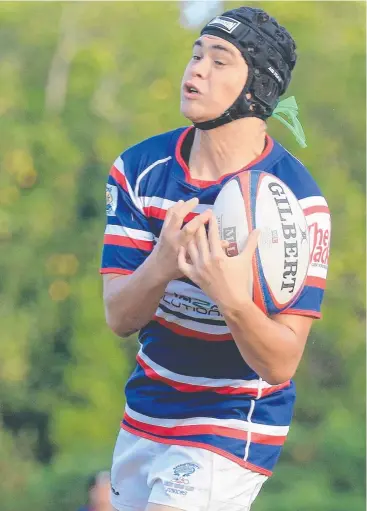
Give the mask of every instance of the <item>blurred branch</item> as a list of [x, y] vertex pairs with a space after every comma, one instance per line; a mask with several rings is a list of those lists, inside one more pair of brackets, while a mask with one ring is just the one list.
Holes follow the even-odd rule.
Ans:
[[59, 113], [63, 110], [65, 102], [70, 65], [78, 49], [79, 44], [78, 23], [80, 16], [80, 9], [77, 10], [74, 4], [63, 6], [60, 22], [59, 37], [55, 52], [53, 56], [48, 76], [46, 87], [45, 108], [46, 112], [50, 112]]

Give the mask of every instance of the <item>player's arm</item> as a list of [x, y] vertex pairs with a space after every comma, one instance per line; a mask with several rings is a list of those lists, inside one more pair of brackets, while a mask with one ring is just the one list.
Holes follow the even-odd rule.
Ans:
[[182, 276], [178, 268], [177, 257], [180, 245], [185, 246], [194, 234], [199, 226], [207, 222], [210, 215], [210, 210], [197, 216], [182, 228], [185, 217], [197, 206], [198, 200], [194, 198], [186, 202], [180, 201], [174, 206], [168, 210], [166, 216], [158, 242], [148, 257], [129, 275], [110, 274], [104, 275], [104, 297], [105, 313], [107, 324], [117, 335], [125, 337], [141, 329], [152, 319], [168, 283], [173, 279]]
[[106, 321], [111, 330], [118, 335], [122, 337], [126, 337], [136, 332], [146, 325], [152, 318], [164, 293], [166, 286], [168, 282], [159, 271], [159, 268], [151, 254], [146, 260], [133, 274], [129, 275], [108, 274], [103, 276], [103, 293]]
[[269, 319], [250, 299], [239, 302], [228, 303], [221, 311], [242, 356], [248, 365], [252, 368], [267, 382], [274, 385], [283, 383], [293, 377], [299, 365], [312, 324], [314, 318], [288, 314], [276, 315]]
[[[318, 312], [311, 308], [321, 304], [322, 295], [321, 291], [308, 286], [306, 290], [287, 313], [269, 317], [254, 304], [248, 290], [253, 255], [257, 245], [258, 233], [254, 232], [249, 235], [244, 251], [236, 257], [228, 257], [221, 247], [216, 219], [212, 216], [207, 237], [204, 229], [198, 229], [194, 240], [189, 243], [187, 251], [180, 249], [179, 258], [179, 266], [186, 276], [196, 283], [218, 306], [244, 360], [266, 381], [271, 384], [280, 384], [290, 379], [294, 374], [299, 364], [312, 323], [312, 318], [318, 316]], [[325, 281], [326, 274], [317, 280]], [[188, 254], [191, 260], [191, 264], [186, 261]]]

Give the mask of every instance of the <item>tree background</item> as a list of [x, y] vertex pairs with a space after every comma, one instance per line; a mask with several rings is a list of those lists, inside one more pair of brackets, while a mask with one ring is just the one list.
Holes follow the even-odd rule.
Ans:
[[[105, 219], [105, 182], [111, 164], [122, 150], [144, 138], [188, 123], [179, 113], [179, 93], [181, 77], [199, 29], [183, 28], [180, 2], [0, 3], [0, 366], [0, 507], [2, 511], [64, 511], [76, 509], [85, 499], [84, 482], [91, 469], [108, 468], [124, 404], [123, 386], [134, 363], [136, 339], [117, 339], [105, 325], [101, 295], [101, 279], [98, 273]], [[314, 2], [262, 2], [254, 4], [267, 10], [289, 29], [297, 41], [299, 60], [288, 95], [295, 95], [300, 108], [300, 117], [307, 136], [308, 149], [300, 149], [290, 132], [274, 119], [269, 120], [269, 132], [305, 163], [317, 180], [330, 206], [333, 224], [331, 262], [322, 320], [314, 326], [296, 379], [298, 398], [294, 421], [280, 463], [254, 507], [254, 511], [361, 511], [365, 509], [365, 218], [365, 2]], [[230, 1], [225, 8], [241, 5]]]

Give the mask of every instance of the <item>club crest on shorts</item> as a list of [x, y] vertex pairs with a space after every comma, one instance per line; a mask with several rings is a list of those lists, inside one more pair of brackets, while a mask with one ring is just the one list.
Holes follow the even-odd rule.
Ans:
[[116, 186], [107, 183], [106, 188], [106, 212], [107, 216], [115, 216], [115, 214], [117, 206], [117, 201], [118, 191]]
[[199, 467], [197, 464], [191, 463], [185, 463], [177, 466], [173, 468], [174, 474], [178, 479], [182, 478], [186, 478], [193, 474]]
[[170, 481], [163, 481], [164, 486], [166, 494], [175, 494], [185, 496], [189, 492], [194, 491], [195, 487], [190, 485], [189, 476], [193, 474], [196, 470], [200, 468], [197, 464], [193, 463], [185, 463], [176, 466], [173, 468], [174, 478]]

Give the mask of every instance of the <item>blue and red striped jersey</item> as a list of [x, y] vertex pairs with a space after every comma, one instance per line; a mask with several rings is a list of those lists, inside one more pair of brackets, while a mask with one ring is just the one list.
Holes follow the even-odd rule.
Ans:
[[[264, 381], [244, 361], [217, 306], [190, 280], [183, 278], [169, 282], [153, 318], [139, 333], [140, 350], [137, 356], [137, 365], [126, 385], [126, 409], [121, 425], [130, 432], [162, 443], [197, 446], [216, 452], [251, 470], [270, 475], [279, 456], [290, 426], [295, 398], [295, 388], [292, 380], [279, 385], [271, 385]], [[188, 221], [194, 216], [212, 206], [221, 188], [234, 174], [225, 175], [217, 181], [210, 182], [193, 179], [181, 153], [183, 142], [192, 128], [182, 128], [150, 138], [128, 149], [117, 158], [110, 171], [107, 186], [107, 223], [105, 231], [101, 273], [131, 274], [142, 264], [152, 251], [159, 236], [167, 210], [178, 201], [198, 197], [200, 205], [184, 220]], [[264, 153], [245, 168], [267, 171], [278, 177], [288, 185], [299, 200], [307, 219], [312, 243], [308, 275], [304, 289], [295, 302], [284, 313], [319, 318], [326, 280], [330, 238], [330, 217], [327, 204], [312, 176], [302, 164], [278, 143], [268, 136]]]

